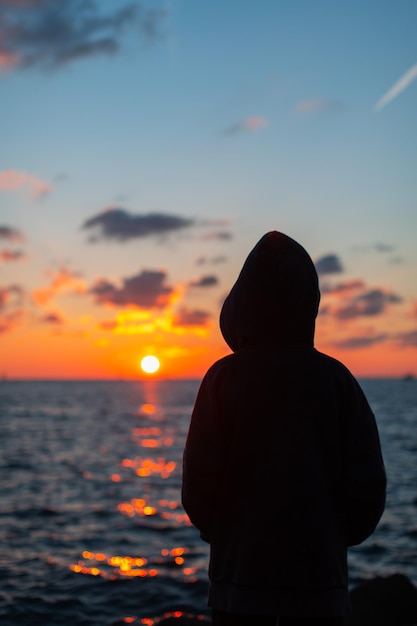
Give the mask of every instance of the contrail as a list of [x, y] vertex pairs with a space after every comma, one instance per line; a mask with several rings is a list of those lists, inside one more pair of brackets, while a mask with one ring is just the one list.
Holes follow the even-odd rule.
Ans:
[[374, 109], [375, 111], [379, 111], [383, 108], [392, 100], [396, 97], [412, 83], [417, 77], [417, 63], [409, 69], [376, 103]]

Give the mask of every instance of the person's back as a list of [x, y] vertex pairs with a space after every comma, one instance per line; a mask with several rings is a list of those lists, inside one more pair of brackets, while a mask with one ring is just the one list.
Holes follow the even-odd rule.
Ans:
[[183, 504], [192, 521], [211, 545], [209, 604], [213, 607], [213, 624], [242, 623], [243, 615], [252, 616], [270, 616], [263, 621], [272, 624], [276, 618], [340, 618], [346, 612], [347, 592], [347, 546], [361, 542], [373, 531], [382, 513], [385, 493], [385, 475], [374, 417], [356, 381], [342, 364], [316, 351], [313, 346], [314, 324], [319, 302], [318, 280], [312, 261], [303, 248], [287, 236], [273, 232], [264, 236], [249, 256], [236, 283], [222, 308], [221, 327], [224, 337], [234, 353], [213, 365], [202, 382], [194, 409], [184, 455]]

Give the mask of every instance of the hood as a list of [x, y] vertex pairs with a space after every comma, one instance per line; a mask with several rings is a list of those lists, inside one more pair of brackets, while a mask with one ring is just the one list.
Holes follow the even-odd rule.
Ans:
[[244, 347], [255, 345], [273, 345], [281, 347], [287, 347], [295, 345], [313, 345], [315, 324], [320, 298], [317, 273], [311, 258], [302, 246], [286, 235], [275, 230], [264, 235], [249, 254], [235, 283], [223, 305], [220, 316], [220, 328], [226, 342], [234, 352]]

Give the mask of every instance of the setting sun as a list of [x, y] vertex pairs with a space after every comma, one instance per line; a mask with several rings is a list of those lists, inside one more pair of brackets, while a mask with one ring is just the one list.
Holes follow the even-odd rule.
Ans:
[[143, 371], [149, 374], [155, 373], [159, 369], [160, 365], [160, 362], [158, 358], [152, 355], [149, 355], [144, 357], [141, 361], [141, 367]]

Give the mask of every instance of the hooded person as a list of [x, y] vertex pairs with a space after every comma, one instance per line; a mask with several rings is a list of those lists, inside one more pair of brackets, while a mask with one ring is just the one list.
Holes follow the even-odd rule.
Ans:
[[279, 615], [280, 624], [341, 624], [347, 609], [348, 590], [347, 547], [363, 542], [374, 530], [384, 510], [386, 479], [375, 418], [358, 383], [344, 365], [314, 348], [314, 332], [320, 297], [317, 273], [310, 257], [302, 246], [286, 235], [274, 231], [264, 235], [249, 255], [221, 310], [220, 327], [225, 340], [233, 352], [213, 365], [203, 379], [195, 403], [184, 452], [182, 499], [184, 508], [203, 539], [210, 543], [209, 598], [214, 625], [245, 624], [275, 624]]

